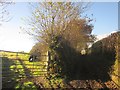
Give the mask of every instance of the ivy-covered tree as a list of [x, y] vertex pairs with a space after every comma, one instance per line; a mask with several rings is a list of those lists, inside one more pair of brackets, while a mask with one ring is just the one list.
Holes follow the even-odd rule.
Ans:
[[[54, 69], [58, 68], [60, 65], [60, 67], [64, 67], [66, 71], [66, 67], [65, 63], [69, 62], [72, 63], [72, 62], [69, 58], [74, 59], [70, 57], [75, 49], [75, 51], [80, 51], [81, 49], [86, 47], [87, 43], [91, 42], [93, 40], [93, 36], [91, 34], [93, 28], [94, 27], [90, 24], [92, 20], [88, 18], [84, 18], [79, 16], [88, 8], [88, 3], [84, 3], [80, 2], [79, 3], [69, 2], [42, 2], [44, 3], [39, 3], [35, 4], [36, 6], [37, 7], [33, 9], [32, 16], [29, 20], [29, 26], [27, 32], [29, 34], [34, 36], [39, 42], [40, 43], [47, 46], [48, 50], [50, 51], [52, 55], [51, 62], [51, 68]], [[65, 64], [60, 64], [60, 59], [63, 59], [64, 55], [65, 55], [63, 62]], [[60, 69], [56, 71], [61, 71]], [[74, 54], [73, 57], [75, 57]], [[54, 73], [54, 70], [53, 71]]]

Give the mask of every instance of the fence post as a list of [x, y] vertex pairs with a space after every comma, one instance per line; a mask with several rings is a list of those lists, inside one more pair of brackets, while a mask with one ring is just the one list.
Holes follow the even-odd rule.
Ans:
[[16, 54], [16, 59], [18, 59], [18, 51]]
[[48, 62], [47, 67], [47, 73], [49, 73], [50, 66], [49, 68], [50, 64], [50, 60], [51, 58], [50, 53], [51, 52], [47, 51], [47, 58], [48, 56], [47, 60], [47, 64]]

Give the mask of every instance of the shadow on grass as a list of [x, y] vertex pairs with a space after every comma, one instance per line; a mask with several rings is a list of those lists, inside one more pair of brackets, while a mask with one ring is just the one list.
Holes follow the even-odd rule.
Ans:
[[33, 78], [33, 76], [31, 72], [23, 62], [21, 59], [19, 59], [17, 60], [21, 63], [19, 64], [22, 65], [24, 72], [24, 73], [26, 77], [26, 78], [30, 79], [28, 78]]
[[[30, 71], [25, 65], [22, 60], [18, 59], [15, 60], [7, 58], [8, 57], [2, 57], [2, 89], [7, 89], [7, 88], [11, 89], [15, 89], [16, 87], [16, 86], [20, 85], [19, 88], [25, 87], [24, 84], [25, 80], [24, 82], [20, 82], [20, 81], [22, 78], [26, 78], [28, 80], [32, 78], [33, 77], [31, 72]], [[19, 64], [15, 62], [18, 61], [19, 61]]]
[[15, 72], [10, 69], [10, 66], [14, 65], [15, 63], [11, 60], [6, 57], [1, 57], [2, 59], [2, 86], [3, 90], [5, 88], [14, 88], [17, 82], [16, 79], [20, 76], [18, 75], [14, 76], [15, 74]]

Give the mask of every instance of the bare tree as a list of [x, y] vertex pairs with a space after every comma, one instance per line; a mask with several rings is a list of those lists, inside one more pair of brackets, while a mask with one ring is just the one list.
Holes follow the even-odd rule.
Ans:
[[[67, 2], [45, 2], [37, 4], [37, 6], [34, 10], [32, 14], [32, 18], [30, 18], [29, 25], [30, 26], [28, 31], [27, 32], [31, 35], [35, 36], [36, 39], [43, 42], [47, 44], [50, 44], [54, 41], [51, 41], [54, 37], [60, 35], [58, 36], [63, 36], [65, 32], [68, 32], [70, 34], [68, 29], [67, 29], [69, 24], [70, 24], [71, 21], [79, 19], [80, 20], [83, 20], [81, 19], [80, 19], [80, 15], [85, 11], [88, 5], [89, 4], [85, 4], [81, 2], [77, 3]], [[71, 33], [74, 32], [73, 30]]]
[[8, 1], [10, 2], [6, 2], [6, 0], [0, 0], [0, 22], [8, 22], [11, 18], [10, 19], [8, 8], [7, 10], [8, 5], [12, 4], [12, 2]]

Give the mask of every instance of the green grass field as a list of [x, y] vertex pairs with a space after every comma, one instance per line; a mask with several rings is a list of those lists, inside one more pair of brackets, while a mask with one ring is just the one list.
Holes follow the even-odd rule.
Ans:
[[[33, 62], [29, 62], [29, 56], [31, 55], [27, 54], [18, 53], [6, 52], [0, 52], [0, 54], [2, 57], [2, 74], [3, 84], [3, 88], [22, 88], [24, 90], [26, 88], [35, 88], [34, 84], [32, 83], [34, 82], [27, 81], [28, 78], [29, 79], [31, 79], [37, 76], [44, 76], [42, 75], [46, 74], [47, 67], [45, 65], [46, 62], [42, 61], [38, 61], [40, 60]], [[24, 80], [26, 79], [27, 80], [25, 82], [21, 84], [21, 82], [20, 84], [21, 80], [25, 79]]]

